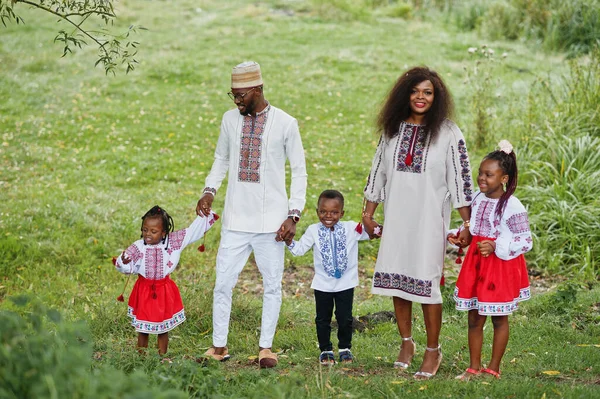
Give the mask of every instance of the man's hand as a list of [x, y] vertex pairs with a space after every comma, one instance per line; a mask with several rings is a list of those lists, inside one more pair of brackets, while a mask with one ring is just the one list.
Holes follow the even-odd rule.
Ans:
[[277, 233], [276, 238], [275, 236], [276, 241], [285, 241], [287, 244], [288, 240], [291, 244], [291, 240], [294, 238], [296, 231], [296, 224], [291, 218], [287, 218], [282, 224]]
[[127, 264], [131, 262], [131, 260], [128, 256], [127, 258], [124, 251], [121, 256], [121, 259], [123, 264]]
[[199, 216], [203, 216], [205, 217], [210, 215], [213, 199], [214, 201], [214, 197], [213, 195], [209, 193], [205, 193], [199, 200], [197, 204], [196, 211], [197, 215]]

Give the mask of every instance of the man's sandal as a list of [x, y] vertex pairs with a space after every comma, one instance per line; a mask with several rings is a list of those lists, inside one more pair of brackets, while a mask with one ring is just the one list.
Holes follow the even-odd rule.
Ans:
[[227, 347], [224, 347], [223, 352], [222, 354], [216, 354], [216, 349], [215, 347], [211, 347], [204, 353], [204, 357], [212, 359], [218, 361], [223, 362], [229, 359], [230, 357]]
[[402, 350], [399, 352], [397, 360], [393, 363], [394, 368], [405, 370], [411, 365], [412, 360], [415, 355], [416, 349], [416, 344], [413, 339], [411, 335], [410, 337], [402, 338], [402, 341], [411, 341], [413, 346], [413, 353], [410, 358], [407, 362], [400, 361], [400, 354]]
[[431, 378], [436, 375], [439, 368], [441, 364], [442, 358], [443, 358], [441, 350], [441, 345], [439, 345], [435, 348], [432, 348], [426, 347], [426, 351], [431, 352], [438, 352], [438, 357], [437, 364], [435, 368], [432, 372], [419, 371], [414, 374], [414, 378], [418, 380], [427, 380]]
[[466, 371], [459, 375], [454, 378], [461, 381], [468, 381], [472, 378], [475, 377], [480, 376], [482, 372], [482, 370], [476, 370], [471, 368], [467, 368]]
[[261, 350], [260, 349], [258, 360], [259, 358], [259, 364], [260, 368], [271, 368], [275, 367], [278, 363], [278, 359], [277, 354], [273, 353], [270, 348], [266, 348]]
[[497, 379], [499, 379], [501, 378], [500, 373], [488, 368], [483, 368], [485, 369], [480, 370], [484, 373], [490, 374], [491, 375]]

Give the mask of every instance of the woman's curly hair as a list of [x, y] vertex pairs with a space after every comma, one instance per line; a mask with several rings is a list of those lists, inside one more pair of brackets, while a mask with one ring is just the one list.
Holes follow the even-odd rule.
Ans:
[[425, 122], [427, 134], [432, 138], [435, 137], [445, 119], [451, 116], [453, 112], [453, 103], [451, 95], [440, 76], [434, 71], [426, 67], [414, 67], [401, 75], [389, 93], [378, 117], [377, 124], [379, 131], [387, 138], [391, 138], [398, 134], [400, 125], [404, 121], [411, 115], [410, 100], [411, 90], [420, 83], [424, 81], [429, 80], [434, 87], [434, 100], [432, 105], [425, 116]]

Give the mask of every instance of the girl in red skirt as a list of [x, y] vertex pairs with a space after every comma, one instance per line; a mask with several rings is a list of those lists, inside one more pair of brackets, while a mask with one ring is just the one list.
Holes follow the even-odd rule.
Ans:
[[180, 293], [178, 287], [169, 277], [178, 264], [182, 250], [188, 245], [200, 239], [219, 217], [212, 212], [208, 217], [197, 217], [189, 227], [175, 232], [173, 220], [165, 210], [158, 206], [154, 206], [142, 218], [141, 239], [135, 242], [114, 260], [117, 270], [125, 274], [138, 274], [138, 279], [135, 284], [128, 302], [128, 314], [132, 319], [132, 324], [138, 333], [138, 347], [148, 348], [149, 333], [158, 335], [158, 353], [163, 356], [168, 350], [168, 332], [186, 320]]
[[[456, 379], [467, 380], [482, 373], [492, 374], [495, 378], [500, 378], [500, 364], [509, 340], [509, 326], [508, 317], [518, 306], [518, 302], [530, 299], [530, 290], [524, 254], [532, 249], [532, 240], [526, 209], [513, 194], [517, 186], [517, 168], [516, 157], [509, 142], [503, 139], [499, 144], [500, 149], [487, 155], [481, 163], [477, 180], [480, 192], [476, 193], [471, 205], [471, 219], [461, 227], [471, 231], [472, 240], [457, 280], [454, 296], [457, 310], [468, 310], [468, 338], [470, 357], [470, 367]], [[483, 340], [483, 329], [487, 316], [491, 316], [494, 330], [491, 360], [487, 368], [482, 367], [481, 356]], [[457, 237], [449, 236], [449, 242], [459, 245]]]

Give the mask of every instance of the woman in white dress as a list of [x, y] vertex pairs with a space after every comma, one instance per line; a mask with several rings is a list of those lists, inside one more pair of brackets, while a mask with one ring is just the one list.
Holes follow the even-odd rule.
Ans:
[[[378, 236], [379, 228], [374, 216], [378, 203], [384, 203], [384, 224], [372, 288], [374, 294], [392, 296], [398, 327], [402, 340], [401, 350], [393, 366], [407, 370], [417, 349], [412, 337], [412, 302], [421, 303], [427, 334], [427, 344], [420, 370], [414, 376], [419, 379], [428, 379], [436, 374], [443, 358], [439, 341], [442, 319], [442, 299], [440, 289], [446, 244], [446, 233], [449, 226], [451, 206], [458, 210], [467, 227], [470, 216], [470, 204], [472, 197], [472, 178], [467, 149], [462, 132], [448, 117], [452, 111], [452, 98], [439, 75], [426, 67], [416, 67], [402, 74], [390, 92], [378, 118], [378, 127], [381, 135], [364, 193], [363, 224], [370, 235]], [[461, 232], [460, 243], [467, 243], [470, 232], [466, 228]]]

